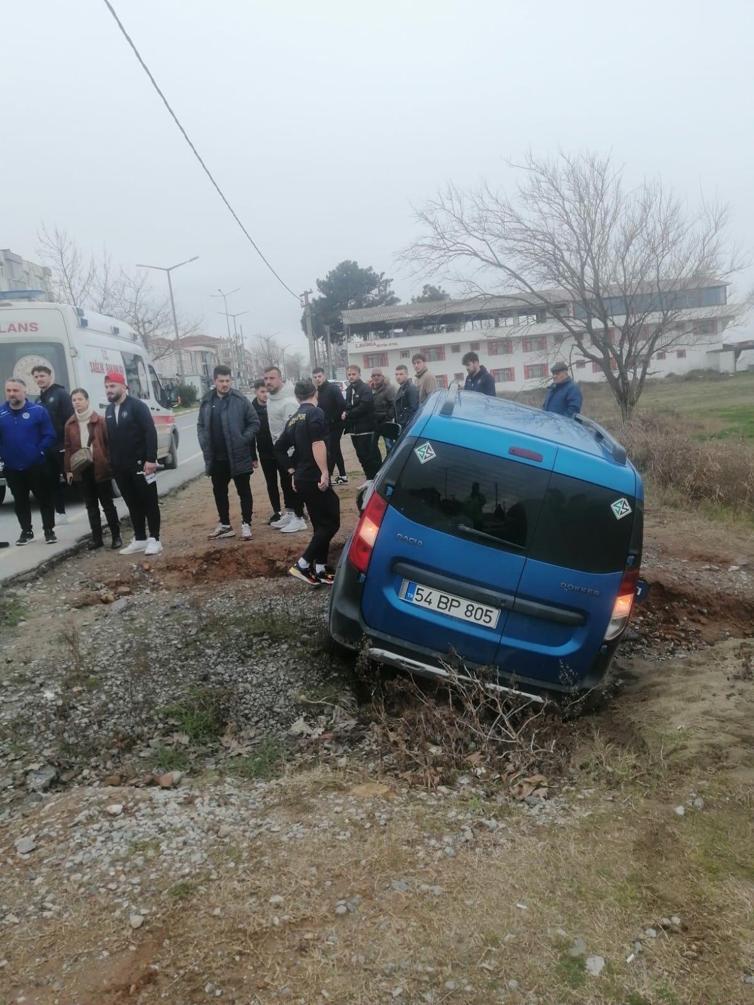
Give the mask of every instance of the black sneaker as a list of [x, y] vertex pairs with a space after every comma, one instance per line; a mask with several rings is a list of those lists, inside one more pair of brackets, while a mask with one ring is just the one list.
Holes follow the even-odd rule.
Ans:
[[28, 543], [34, 539], [33, 531], [22, 531], [19, 537], [16, 542], [16, 546], [22, 546]]
[[341, 485], [349, 485], [349, 480], [348, 475], [338, 475], [335, 480], [334, 484]]
[[333, 585], [336, 571], [326, 565], [323, 570], [315, 573], [320, 582], [324, 585], [330, 586]]
[[123, 546], [123, 542], [120, 534], [113, 537], [110, 546], [112, 550], [120, 550]]
[[267, 524], [270, 525], [280, 520], [281, 518], [281, 512], [276, 512], [268, 519]]
[[301, 569], [297, 564], [289, 568], [288, 573], [291, 576], [300, 580], [310, 586], [317, 586], [321, 585], [321, 581], [310, 566], [305, 569]]
[[103, 547], [103, 540], [93, 540], [87, 545], [87, 550], [92, 551], [97, 550]]
[[57, 538], [54, 530], [48, 530], [44, 532], [45, 544], [53, 544], [57, 543]]

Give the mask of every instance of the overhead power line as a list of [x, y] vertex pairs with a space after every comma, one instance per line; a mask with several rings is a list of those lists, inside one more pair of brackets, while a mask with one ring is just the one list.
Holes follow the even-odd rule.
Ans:
[[288, 292], [299, 302], [299, 297], [284, 281], [264, 254], [245, 226], [216, 180], [174, 111], [116, 12], [110, 0], [103, 0], [122, 33], [185, 140], [223, 202], [249, 242], [268, 269], [281, 285]]

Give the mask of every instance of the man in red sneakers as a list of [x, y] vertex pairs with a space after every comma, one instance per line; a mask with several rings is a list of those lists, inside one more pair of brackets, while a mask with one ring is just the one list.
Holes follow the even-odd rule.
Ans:
[[332, 585], [334, 573], [327, 563], [330, 542], [340, 527], [340, 510], [339, 499], [330, 484], [326, 443], [327, 425], [323, 411], [317, 405], [317, 390], [310, 379], [296, 382], [294, 392], [299, 405], [298, 411], [288, 419], [283, 432], [274, 445], [280, 466], [293, 475], [293, 488], [301, 502], [306, 506], [313, 528], [311, 541], [300, 558], [288, 571], [290, 575], [311, 586]]

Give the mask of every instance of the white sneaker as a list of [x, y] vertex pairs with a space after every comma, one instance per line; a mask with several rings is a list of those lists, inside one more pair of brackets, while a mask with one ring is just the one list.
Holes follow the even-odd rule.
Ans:
[[147, 540], [140, 540], [134, 539], [125, 547], [119, 550], [119, 554], [126, 555], [133, 554], [145, 551], [148, 543]]
[[271, 527], [279, 530], [285, 527], [296, 515], [292, 512], [286, 510], [278, 520], [270, 524]]
[[294, 514], [289, 522], [285, 526], [281, 528], [281, 533], [293, 533], [307, 530], [307, 523], [302, 517], [298, 517]]
[[225, 525], [219, 522], [215, 529], [208, 535], [208, 539], [216, 539], [231, 538], [235, 536], [235, 533], [230, 525]]
[[162, 543], [158, 540], [150, 536], [147, 541], [146, 546], [143, 553], [148, 556], [153, 556], [162, 553], [163, 549]]
[[241, 523], [241, 535], [242, 539], [247, 541], [252, 539], [252, 530], [250, 524], [246, 523]]

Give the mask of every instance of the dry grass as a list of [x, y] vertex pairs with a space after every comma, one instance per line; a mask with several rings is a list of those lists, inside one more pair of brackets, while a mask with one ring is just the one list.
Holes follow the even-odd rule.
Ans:
[[706, 502], [735, 509], [750, 516], [754, 514], [754, 450], [743, 440], [700, 440], [693, 437], [687, 424], [671, 416], [649, 414], [628, 423], [619, 432], [619, 436], [639, 470], [661, 489], [670, 489], [688, 504]]

